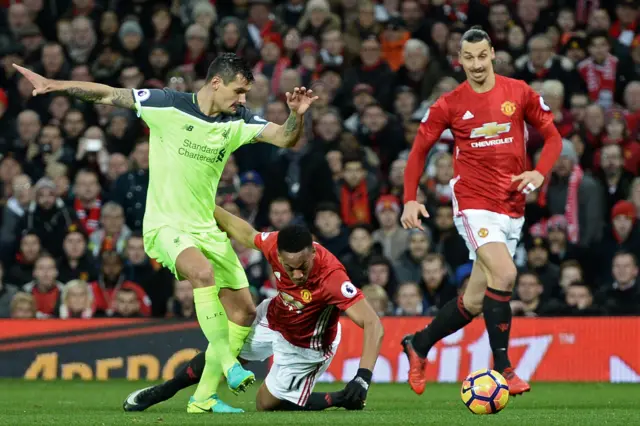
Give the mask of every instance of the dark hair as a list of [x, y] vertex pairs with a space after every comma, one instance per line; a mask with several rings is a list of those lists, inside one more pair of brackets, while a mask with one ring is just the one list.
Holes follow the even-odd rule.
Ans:
[[516, 281], [516, 283], [519, 283], [520, 278], [521, 278], [524, 276], [531, 276], [535, 278], [536, 282], [538, 285], [542, 285], [542, 283], [538, 274], [532, 271], [525, 271], [518, 274]]
[[362, 155], [358, 152], [348, 152], [350, 153], [346, 153], [343, 155], [342, 162], [343, 166], [344, 166], [348, 163], [354, 162], [358, 162], [359, 163], [364, 167], [365, 163], [365, 161]]
[[121, 256], [117, 251], [113, 250], [107, 250], [103, 251], [100, 257], [102, 261], [113, 258], [118, 260], [120, 264], [123, 264], [123, 260]]
[[330, 202], [322, 202], [318, 204], [318, 205], [315, 212], [317, 214], [321, 212], [332, 212], [338, 214], [339, 214], [339, 210], [338, 206], [334, 203]]
[[291, 224], [284, 227], [277, 235], [277, 246], [279, 251], [290, 253], [298, 253], [308, 248], [312, 248], [313, 240], [312, 235], [308, 228], [302, 225], [295, 224]]
[[392, 265], [390, 261], [385, 257], [381, 255], [373, 255], [371, 259], [368, 264], [368, 267], [379, 265], [383, 265], [387, 267], [391, 273], [392, 269]]
[[486, 40], [491, 48], [493, 47], [492, 42], [487, 32], [483, 30], [481, 26], [477, 25], [473, 26], [463, 34], [461, 42], [477, 43]]
[[577, 280], [579, 281], [574, 281], [570, 283], [568, 287], [584, 287], [588, 289], [590, 294], [591, 292], [592, 294], [591, 288], [589, 285], [582, 281]]
[[611, 47], [611, 40], [609, 34], [606, 30], [594, 30], [587, 35], [587, 46], [591, 46], [597, 38], [604, 38]]
[[242, 58], [232, 53], [224, 53], [217, 56], [215, 60], [209, 66], [206, 78], [206, 82], [210, 82], [214, 76], [218, 76], [221, 78], [225, 85], [235, 80], [236, 76], [240, 75], [250, 83], [254, 82], [254, 77], [251, 69], [246, 61]]
[[349, 235], [355, 231], [359, 229], [366, 231], [370, 236], [372, 233], [372, 231], [371, 226], [363, 223], [364, 224], [357, 224], [350, 227], [349, 231]]
[[291, 209], [292, 207], [292, 205], [291, 200], [285, 197], [278, 197], [274, 199], [269, 203], [269, 207], [270, 207], [274, 204], [279, 203], [287, 203]]
[[630, 256], [633, 260], [635, 266], [638, 266], [638, 261], [636, 256], [633, 252], [625, 250], [619, 250], [621, 251], [617, 251], [614, 256], [614, 259], [623, 256]]

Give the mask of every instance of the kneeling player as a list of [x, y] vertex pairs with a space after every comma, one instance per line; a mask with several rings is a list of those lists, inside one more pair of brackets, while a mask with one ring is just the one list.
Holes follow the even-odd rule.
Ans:
[[[216, 222], [228, 235], [247, 247], [262, 251], [275, 272], [278, 295], [261, 303], [257, 310], [256, 319], [239, 357], [247, 361], [262, 361], [274, 355], [272, 367], [257, 395], [256, 406], [259, 411], [282, 410], [320, 410], [331, 407], [363, 409], [383, 334], [381, 322], [360, 291], [350, 281], [343, 266], [328, 250], [313, 241], [310, 232], [304, 227], [293, 225], [273, 233], [259, 233], [243, 220], [217, 206], [215, 213]], [[343, 310], [355, 323], [364, 329], [363, 351], [357, 376], [341, 391], [330, 393], [311, 393], [317, 378], [328, 369], [340, 341], [339, 315]], [[198, 382], [204, 365], [204, 356], [201, 352], [174, 378], [160, 385], [132, 392], [124, 403], [124, 411], [140, 411], [172, 397], [176, 392]], [[213, 394], [214, 405], [201, 408], [200, 412], [242, 412], [227, 406]], [[189, 403], [189, 412], [198, 412], [195, 400]]]

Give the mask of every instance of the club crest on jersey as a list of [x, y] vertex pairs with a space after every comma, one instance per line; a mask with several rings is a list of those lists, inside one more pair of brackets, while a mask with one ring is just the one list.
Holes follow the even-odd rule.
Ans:
[[481, 228], [478, 232], [478, 236], [482, 238], [484, 238], [488, 236], [489, 232], [487, 228]]
[[308, 303], [312, 301], [312, 293], [308, 290], [307, 289], [303, 289], [300, 293], [300, 296], [304, 303]]
[[281, 298], [284, 303], [291, 311], [296, 310], [300, 310], [304, 308], [304, 306], [301, 302], [297, 301], [294, 297], [280, 290], [279, 294]]
[[501, 106], [501, 109], [502, 113], [509, 117], [510, 117], [514, 114], [516, 110], [516, 106], [513, 102], [509, 101], [505, 101]]
[[479, 138], [483, 137], [487, 139], [494, 137], [500, 134], [505, 133], [510, 131], [511, 123], [502, 123], [492, 122], [490, 123], [484, 123], [481, 127], [472, 129], [470, 137], [473, 138]]

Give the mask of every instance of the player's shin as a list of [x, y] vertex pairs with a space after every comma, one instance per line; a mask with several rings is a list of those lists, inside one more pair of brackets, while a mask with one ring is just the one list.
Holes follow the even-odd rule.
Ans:
[[487, 288], [483, 305], [483, 314], [494, 359], [494, 369], [500, 372], [511, 366], [508, 356], [509, 335], [512, 317], [512, 313], [510, 305], [512, 291], [502, 291], [491, 288]]
[[205, 366], [205, 352], [200, 352], [193, 358], [171, 379], [160, 385], [160, 393], [164, 400], [169, 399], [179, 391], [200, 382]]
[[275, 410], [280, 411], [319, 411], [334, 407], [341, 407], [344, 401], [344, 394], [343, 390], [338, 392], [333, 392], [329, 393], [321, 392], [312, 392], [309, 396], [308, 400], [305, 406], [298, 405], [286, 400], [281, 400]]
[[[229, 332], [227, 316], [223, 307], [219, 299], [216, 287], [211, 286], [194, 289], [194, 302], [198, 321], [201, 328], [210, 345], [207, 350], [207, 363], [210, 359], [215, 359], [221, 364], [223, 371], [226, 371], [234, 365], [237, 361], [235, 357], [232, 353], [229, 346]], [[207, 368], [202, 378], [207, 379]]]
[[429, 351], [438, 341], [460, 329], [467, 325], [475, 316], [464, 307], [462, 294], [459, 297], [448, 302], [439, 310], [436, 316], [428, 326], [414, 335], [412, 343], [413, 347], [419, 356], [426, 358]]

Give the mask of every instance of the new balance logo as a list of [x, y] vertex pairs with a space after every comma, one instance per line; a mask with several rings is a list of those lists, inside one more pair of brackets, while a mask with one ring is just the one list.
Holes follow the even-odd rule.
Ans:
[[467, 112], [463, 115], [462, 120], [466, 120], [474, 118], [474, 115], [469, 111], [465, 111]]
[[184, 125], [182, 129], [188, 131], [192, 131], [194, 127], [195, 126], [191, 125], [185, 124], [187, 125]]

